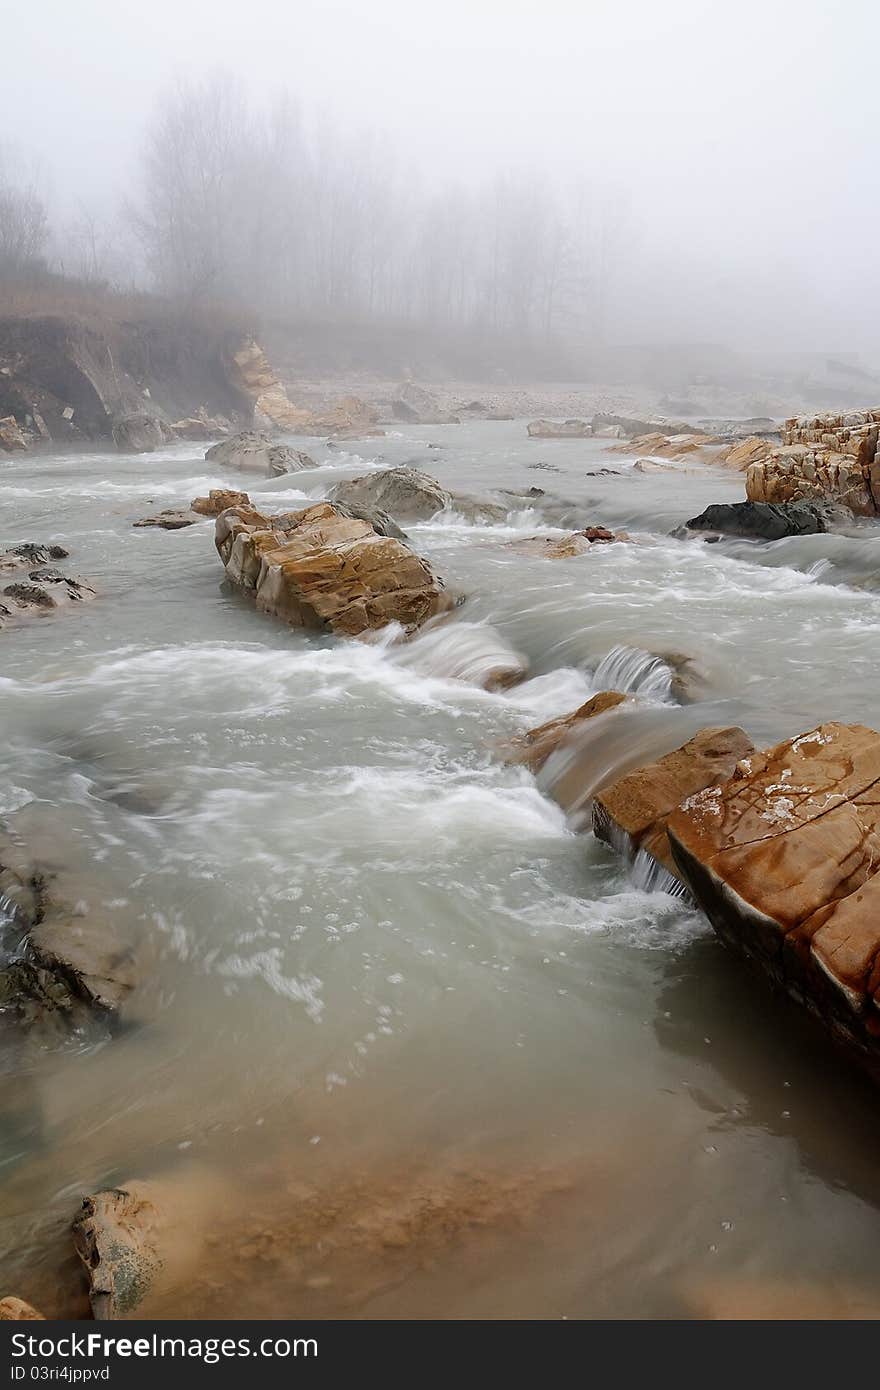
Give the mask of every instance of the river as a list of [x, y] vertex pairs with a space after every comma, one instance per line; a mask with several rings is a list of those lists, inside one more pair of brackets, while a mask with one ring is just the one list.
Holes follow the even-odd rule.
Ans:
[[[0, 463], [3, 545], [53, 542], [72, 552], [64, 567], [100, 589], [96, 603], [0, 635], [0, 806], [82, 875], [84, 898], [130, 919], [152, 958], [133, 1016], [114, 1037], [101, 1030], [38, 1045], [14, 1028], [0, 1034], [0, 1292], [26, 1296], [50, 1315], [82, 1311], [82, 1285], [66, 1232], [83, 1193], [138, 1177], [168, 1185], [189, 1226], [178, 1275], [144, 1312], [175, 1317], [680, 1317], [762, 1312], [834, 1317], [880, 1309], [879, 1115], [874, 1094], [793, 1006], [770, 995], [680, 897], [647, 891], [607, 846], [572, 830], [529, 773], [498, 756], [504, 741], [614, 685], [644, 695], [643, 730], [672, 746], [706, 723], [740, 723], [762, 744], [831, 718], [877, 724], [880, 548], [874, 528], [765, 544], [676, 538], [669, 533], [709, 503], [743, 498], [743, 476], [705, 467], [642, 474], [603, 440], [528, 440], [521, 421], [400, 428], [386, 438], [335, 448], [307, 442], [319, 468], [269, 481], [209, 468], [196, 444], [138, 457], [95, 452], [15, 456]], [[307, 635], [260, 614], [224, 583], [210, 521], [179, 532], [133, 529], [133, 520], [221, 486], [246, 487], [265, 509], [298, 507], [366, 468], [413, 462], [457, 490], [546, 489], [504, 525], [472, 526], [454, 513], [405, 529], [451, 587], [469, 596], [446, 636], [399, 647]], [[582, 557], [552, 561], [505, 544], [540, 531], [549, 513], [628, 530], [636, 544], [595, 545]], [[447, 675], [502, 645], [528, 658], [530, 679], [502, 694]], [[605, 776], [628, 751], [596, 742], [597, 773]]]

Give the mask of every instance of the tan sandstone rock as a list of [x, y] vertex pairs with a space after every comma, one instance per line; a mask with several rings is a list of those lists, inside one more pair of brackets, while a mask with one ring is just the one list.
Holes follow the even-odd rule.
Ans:
[[524, 764], [533, 772], [539, 771], [564, 740], [586, 721], [623, 703], [626, 697], [620, 691], [605, 691], [595, 695], [572, 713], [539, 726], [512, 740], [505, 759], [512, 764]]
[[353, 636], [396, 622], [411, 632], [431, 617], [450, 609], [454, 603], [428, 564], [396, 537], [379, 535], [369, 521], [353, 517], [326, 501], [305, 509], [269, 517], [245, 506], [228, 509], [216, 521], [215, 541], [229, 579], [254, 593], [257, 607], [300, 627], [323, 628]]
[[731, 469], [744, 472], [753, 464], [765, 460], [771, 453], [772, 447], [766, 438], [754, 436], [737, 442], [730, 447], [722, 450], [716, 457], [716, 461]]
[[626, 532], [612, 532], [605, 527], [588, 527], [588, 528], [559, 537], [527, 537], [521, 540], [505, 543], [505, 547], [520, 553], [535, 555], [551, 559], [571, 558], [587, 553], [595, 543], [603, 544], [630, 539]]
[[788, 419], [782, 431], [782, 446], [769, 451], [768, 455], [748, 468], [746, 487], [749, 500], [772, 502], [800, 500], [839, 502], [858, 515], [874, 516], [880, 511], [880, 409], [836, 415], [830, 413]]
[[212, 489], [207, 497], [196, 497], [190, 504], [190, 510], [202, 516], [215, 517], [225, 510], [231, 507], [248, 507], [252, 505], [248, 493], [229, 489]]
[[253, 402], [257, 428], [265, 425], [295, 433], [310, 433], [311, 411], [295, 406], [291, 401], [273, 369], [264, 351], [255, 340], [249, 338], [234, 355], [233, 360], [240, 386]]
[[689, 742], [649, 765], [636, 769], [598, 792], [594, 800], [593, 825], [595, 834], [632, 858], [642, 849], [674, 874], [678, 873], [667, 839], [667, 823], [671, 814], [688, 798], [729, 778], [738, 761], [753, 750], [753, 744], [743, 730], [735, 726], [703, 729]]
[[669, 820], [669, 839], [676, 864], [721, 938], [759, 965], [776, 982], [818, 1015], [877, 1072], [880, 1066], [880, 735], [865, 726], [830, 723], [743, 760], [728, 781], [688, 800]]

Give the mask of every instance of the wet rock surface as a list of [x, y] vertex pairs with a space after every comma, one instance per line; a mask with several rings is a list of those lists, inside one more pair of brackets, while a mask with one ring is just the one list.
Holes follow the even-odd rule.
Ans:
[[666, 828], [670, 816], [687, 798], [728, 779], [740, 759], [753, 751], [753, 744], [747, 734], [737, 726], [702, 729], [692, 740], [653, 763], [639, 768], [600, 790], [594, 800], [593, 827], [596, 834], [631, 859], [642, 849], [674, 875], [678, 872], [669, 845]]
[[316, 467], [314, 460], [307, 454], [288, 445], [275, 442], [268, 433], [257, 430], [247, 430], [214, 445], [204, 454], [206, 461], [222, 466], [258, 472], [266, 476], [278, 476]]
[[8, 623], [33, 617], [45, 617], [61, 609], [97, 598], [97, 592], [86, 580], [63, 573], [51, 562], [70, 558], [64, 547], [23, 543], [0, 554], [0, 631]]
[[585, 420], [573, 419], [562, 421], [553, 421], [545, 419], [539, 419], [531, 422], [527, 425], [527, 433], [529, 437], [546, 439], [569, 438], [590, 438], [593, 433], [593, 426]]
[[156, 528], [168, 530], [179, 530], [195, 524], [204, 518], [190, 509], [171, 509], [165, 510], [155, 515], [146, 517], [132, 523], [134, 528]]
[[594, 545], [602, 545], [629, 539], [625, 532], [613, 532], [601, 526], [591, 526], [561, 537], [548, 537], [534, 536], [508, 543], [507, 548], [525, 554], [535, 555], [550, 559], [563, 559], [579, 556], [589, 552]]
[[215, 541], [229, 579], [254, 594], [257, 607], [294, 625], [331, 630], [353, 636], [397, 622], [408, 632], [452, 606], [453, 602], [427, 563], [396, 538], [379, 535], [369, 522], [344, 514], [328, 501], [302, 510], [269, 517], [248, 508], [232, 508], [217, 519]]
[[804, 502], [781, 504], [748, 501], [740, 503], [710, 505], [698, 516], [686, 521], [688, 529], [771, 541], [794, 535], [820, 534], [828, 530], [830, 517], [828, 507]]
[[507, 762], [527, 765], [532, 772], [538, 772], [569, 736], [576, 732], [586, 721], [615, 708], [624, 702], [626, 695], [616, 691], [605, 691], [595, 695], [570, 714], [547, 722], [512, 740], [506, 755]]
[[676, 866], [722, 939], [756, 964], [775, 983], [813, 1011], [878, 1074], [880, 1070], [880, 873], [880, 735], [865, 726], [830, 723], [744, 759], [725, 783], [687, 800], [669, 820], [669, 839]]
[[133, 1313], [150, 1292], [163, 1266], [161, 1250], [163, 1219], [149, 1183], [131, 1183], [127, 1187], [106, 1190], [84, 1198], [81, 1211], [72, 1227], [74, 1243], [88, 1278], [91, 1307], [95, 1320], [113, 1320]]
[[223, 511], [234, 506], [240, 506], [251, 507], [251, 501], [247, 492], [227, 489], [212, 489], [207, 497], [197, 497], [190, 503], [190, 510], [201, 517], [216, 517]]
[[93, 1016], [108, 1020], [120, 1018], [140, 976], [138, 948], [129, 923], [102, 901], [100, 878], [65, 863], [63, 828], [36, 806], [24, 808], [0, 827], [0, 905], [4, 922], [5, 954], [0, 972], [0, 1003], [30, 1022], [41, 1022], [48, 1013], [75, 1026]]
[[399, 523], [428, 520], [439, 511], [451, 508], [453, 501], [452, 495], [431, 476], [415, 468], [405, 466], [397, 468], [381, 470], [333, 486], [327, 498], [332, 502], [339, 502], [349, 507], [373, 510], [377, 508], [388, 513]]
[[161, 447], [174, 439], [174, 431], [170, 425], [155, 415], [143, 412], [123, 416], [114, 421], [112, 428], [113, 443], [120, 452], [131, 453], [147, 453]]

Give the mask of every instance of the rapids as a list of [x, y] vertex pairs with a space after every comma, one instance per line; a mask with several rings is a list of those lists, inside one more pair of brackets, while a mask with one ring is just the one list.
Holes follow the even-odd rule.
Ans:
[[[0, 1293], [15, 1292], [55, 1314], [82, 1308], [66, 1230], [82, 1193], [135, 1176], [192, 1184], [212, 1255], [154, 1312], [180, 1316], [683, 1316], [801, 1291], [833, 1316], [879, 1302], [880, 1181], [876, 1098], [802, 1018], [727, 954], [688, 903], [572, 825], [545, 793], [553, 758], [539, 781], [497, 756], [504, 741], [610, 687], [640, 693], [642, 709], [611, 712], [587, 732], [594, 784], [676, 746], [705, 724], [740, 722], [759, 744], [830, 718], [876, 723], [880, 680], [873, 648], [880, 630], [880, 549], [874, 528], [765, 544], [678, 538], [670, 534], [709, 503], [742, 498], [743, 477], [707, 468], [642, 474], [599, 441], [526, 440], [523, 421], [410, 428], [342, 449], [308, 443], [318, 469], [268, 481], [208, 468], [193, 444], [138, 458], [97, 453], [14, 456], [0, 462], [4, 544], [58, 542], [101, 594], [89, 607], [0, 635], [0, 815], [29, 815], [60, 858], [87, 874], [90, 895], [131, 918], [155, 955], [136, 1018], [111, 1039], [102, 1030], [37, 1048], [0, 1017]], [[451, 587], [469, 596], [456, 619], [407, 644], [350, 642], [293, 631], [258, 613], [224, 583], [209, 522], [178, 532], [132, 529], [133, 520], [221, 486], [245, 487], [262, 508], [295, 508], [364, 469], [412, 462], [458, 492], [547, 489], [501, 525], [470, 525], [454, 512], [405, 529]], [[578, 524], [626, 528], [634, 544], [596, 545], [584, 556], [551, 562], [506, 543]], [[529, 678], [505, 692], [481, 689], [484, 673], [525, 659]]]

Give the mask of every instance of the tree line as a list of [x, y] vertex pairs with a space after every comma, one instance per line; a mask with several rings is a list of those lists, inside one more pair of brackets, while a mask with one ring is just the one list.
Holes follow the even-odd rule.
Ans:
[[622, 211], [584, 185], [561, 188], [531, 171], [489, 171], [484, 178], [439, 182], [428, 172], [405, 167], [389, 142], [373, 132], [344, 132], [326, 119], [308, 119], [289, 93], [258, 107], [234, 77], [219, 74], [177, 85], [164, 96], [144, 137], [139, 175], [116, 231], [97, 226], [87, 211], [73, 227], [52, 232], [45, 206], [32, 185], [17, 182], [0, 164], [0, 276], [21, 275], [47, 262], [89, 280], [119, 281], [114, 255], [120, 236], [133, 236], [138, 254], [125, 256], [126, 274], [164, 296], [190, 304], [223, 303], [278, 318], [413, 320], [452, 328], [474, 327], [554, 340], [604, 333], [603, 306], [623, 227]]

